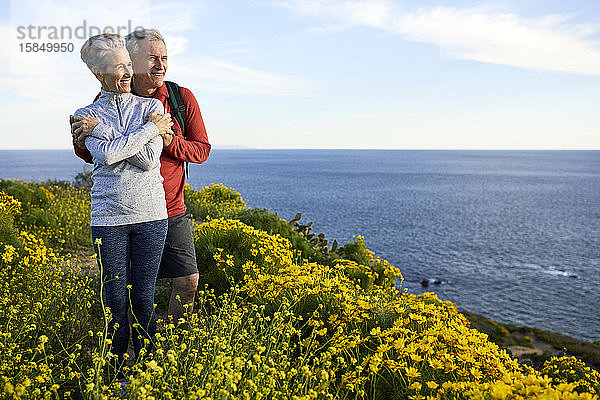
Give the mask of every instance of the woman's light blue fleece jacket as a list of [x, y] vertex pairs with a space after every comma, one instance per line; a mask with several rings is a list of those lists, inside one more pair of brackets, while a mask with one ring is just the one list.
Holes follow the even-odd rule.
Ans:
[[91, 191], [91, 226], [113, 226], [167, 219], [165, 196], [160, 173], [160, 157], [163, 147], [163, 142], [156, 125], [145, 120], [154, 110], [164, 114], [164, 107], [158, 99], [145, 98], [126, 93], [109, 92], [102, 90], [99, 98], [93, 103], [76, 111], [73, 115], [80, 116], [90, 115], [101, 121], [93, 130], [90, 136], [85, 138], [85, 144], [92, 156], [94, 164], [92, 176], [93, 184]]

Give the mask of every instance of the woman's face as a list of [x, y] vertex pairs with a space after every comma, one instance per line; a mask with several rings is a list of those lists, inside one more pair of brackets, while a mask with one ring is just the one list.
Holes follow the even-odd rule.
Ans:
[[125, 48], [120, 48], [112, 51], [107, 54], [108, 61], [106, 71], [96, 73], [96, 76], [102, 84], [102, 88], [107, 91], [126, 93], [131, 91], [131, 78], [133, 74], [132, 65], [128, 52]]

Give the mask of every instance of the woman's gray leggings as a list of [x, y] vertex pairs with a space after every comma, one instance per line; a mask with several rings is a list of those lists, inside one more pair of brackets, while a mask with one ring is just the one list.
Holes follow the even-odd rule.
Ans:
[[[101, 264], [104, 287], [105, 305], [111, 309], [112, 319], [109, 323], [109, 337], [112, 341], [112, 353], [119, 357], [118, 366], [123, 364], [123, 355], [127, 352], [130, 331], [128, 316], [128, 308], [130, 304], [133, 316], [133, 342], [136, 359], [142, 347], [144, 338], [152, 341], [156, 330], [156, 318], [154, 310], [154, 294], [156, 281], [167, 231], [167, 219], [154, 221], [116, 226], [91, 226], [92, 236], [98, 260]], [[101, 245], [96, 244], [96, 239], [101, 239]]]

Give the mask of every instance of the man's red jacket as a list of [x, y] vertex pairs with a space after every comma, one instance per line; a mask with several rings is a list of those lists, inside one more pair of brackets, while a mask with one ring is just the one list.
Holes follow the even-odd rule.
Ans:
[[[192, 92], [186, 88], [180, 86], [183, 103], [186, 107], [186, 138], [183, 137], [179, 124], [172, 114], [172, 120], [174, 124], [172, 128], [175, 133], [172, 143], [168, 147], [164, 148], [160, 158], [161, 164], [160, 171], [163, 179], [168, 215], [170, 217], [182, 214], [186, 211], [183, 194], [185, 183], [184, 162], [201, 163], [207, 159], [211, 148], [198, 104]], [[168, 100], [169, 95], [165, 83], [156, 90], [152, 97], [160, 100], [165, 108], [165, 112], [171, 112]], [[89, 152], [74, 145], [75, 153], [87, 163], [92, 163], [92, 158]]]

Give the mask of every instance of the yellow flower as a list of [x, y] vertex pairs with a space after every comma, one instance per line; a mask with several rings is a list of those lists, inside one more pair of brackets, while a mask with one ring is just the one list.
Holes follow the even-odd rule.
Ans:
[[4, 387], [4, 392], [10, 395], [14, 393], [14, 386], [9, 382], [7, 382]]
[[427, 385], [430, 390], [433, 390], [437, 388], [438, 386], [439, 385], [435, 382], [433, 381], [430, 381], [426, 382]]
[[417, 377], [421, 376], [420, 372], [415, 368], [413, 367], [409, 367], [405, 369], [407, 377], [411, 379], [417, 378]]
[[501, 382], [495, 382], [492, 386], [490, 392], [491, 398], [495, 400], [503, 400], [508, 396], [511, 391], [510, 386], [506, 385], [505, 383], [500, 381]]
[[471, 375], [477, 380], [481, 380], [482, 378], [482, 374], [480, 370], [476, 368], [471, 368]]
[[377, 353], [373, 355], [372, 355], [369, 361], [369, 368], [373, 373], [377, 373], [379, 371], [382, 360], [381, 356]]

